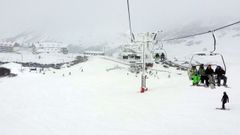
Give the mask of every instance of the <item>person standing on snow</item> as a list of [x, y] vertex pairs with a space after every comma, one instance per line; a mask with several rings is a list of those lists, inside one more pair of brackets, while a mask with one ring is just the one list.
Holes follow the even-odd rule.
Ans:
[[222, 108], [220, 109], [225, 109], [225, 103], [228, 103], [229, 102], [229, 98], [227, 94], [225, 93], [227, 92], [223, 92], [223, 96], [221, 100], [222, 102]]

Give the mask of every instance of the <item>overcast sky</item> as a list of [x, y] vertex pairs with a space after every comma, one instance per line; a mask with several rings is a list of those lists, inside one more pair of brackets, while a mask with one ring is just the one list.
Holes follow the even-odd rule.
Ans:
[[[57, 37], [65, 42], [75, 42], [79, 41], [92, 43], [95, 42], [102, 42], [114, 40], [119, 37], [122, 33], [128, 33], [128, 21], [126, 0], [0, 0], [0, 35], [12, 35], [25, 31], [32, 31], [32, 30], [40, 32], [47, 33], [53, 37]], [[166, 31], [183, 26], [190, 23], [197, 22], [201, 22], [210, 25], [216, 25], [220, 22], [231, 22], [240, 20], [240, 0], [130, 0], [130, 5], [134, 32], [147, 32], [145, 31], [153, 32], [160, 29]]]

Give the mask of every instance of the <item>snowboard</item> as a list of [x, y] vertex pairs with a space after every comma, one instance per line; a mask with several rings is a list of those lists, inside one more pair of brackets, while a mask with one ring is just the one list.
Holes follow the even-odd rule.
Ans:
[[227, 85], [224, 85], [225, 88], [231, 88]]
[[221, 86], [216, 85], [219, 87], [230, 88], [232, 88], [227, 85], [219, 85]]
[[219, 108], [215, 108], [218, 110], [229, 111], [231, 109], [229, 108], [224, 108], [226, 109]]
[[209, 85], [211, 89], [215, 89], [215, 81], [213, 76], [209, 75], [208, 78], [209, 78], [208, 83], [209, 81]]
[[214, 84], [209, 84], [209, 86], [211, 89], [215, 89], [216, 88]]

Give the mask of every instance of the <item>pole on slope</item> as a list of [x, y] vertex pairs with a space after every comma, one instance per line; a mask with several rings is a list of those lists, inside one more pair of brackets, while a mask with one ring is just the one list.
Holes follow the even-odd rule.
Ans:
[[143, 93], [148, 90], [147, 86], [146, 85], [146, 81], [147, 77], [145, 72], [146, 68], [145, 53], [146, 44], [148, 46], [150, 41], [149, 41], [148, 37], [149, 39], [149, 33], [146, 33], [143, 38], [144, 38], [142, 44], [142, 68], [141, 83], [141, 87], [140, 92]]
[[141, 83], [141, 87], [140, 92], [143, 93], [145, 92], [147, 88], [146, 87], [146, 82], [145, 67], [145, 43], [142, 43], [142, 68]]

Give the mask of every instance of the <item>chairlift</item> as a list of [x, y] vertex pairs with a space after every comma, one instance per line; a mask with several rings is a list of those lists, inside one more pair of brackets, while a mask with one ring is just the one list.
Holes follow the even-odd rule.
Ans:
[[[190, 78], [190, 70], [191, 70], [193, 66], [201, 66], [199, 65], [204, 63], [199, 63], [198, 61], [194, 62], [196, 57], [218, 57], [218, 58], [221, 62], [222, 63], [222, 67], [225, 71], [226, 73], [226, 66], [224, 58], [222, 54], [221, 53], [217, 53], [215, 52], [216, 50], [216, 38], [214, 34], [214, 31], [212, 31], [212, 35], [214, 42], [214, 46], [213, 50], [208, 53], [203, 52], [199, 53], [195, 53], [194, 56], [193, 54], [190, 60], [189, 65], [188, 74]], [[207, 66], [209, 64], [215, 66], [219, 66], [219, 64], [215, 63], [205, 63], [204, 66]]]
[[165, 61], [167, 58], [167, 54], [165, 50], [164, 48], [163, 50], [163, 43], [160, 39], [160, 43], [161, 43], [159, 46], [158, 42], [155, 43], [153, 47], [152, 54], [153, 52], [153, 57], [155, 61], [156, 64], [157, 62], [157, 64], [162, 61]]
[[145, 49], [144, 54], [145, 60], [145, 64], [146, 68], [150, 68], [153, 67], [154, 63], [154, 59], [153, 59], [151, 51], [148, 45], [147, 46]]
[[138, 61], [140, 59], [140, 55], [139, 55], [137, 46], [133, 44], [126, 44], [128, 45], [124, 45], [122, 49], [122, 53], [120, 54], [121, 58], [121, 59], [129, 61], [129, 60], [133, 61], [132, 60]]

